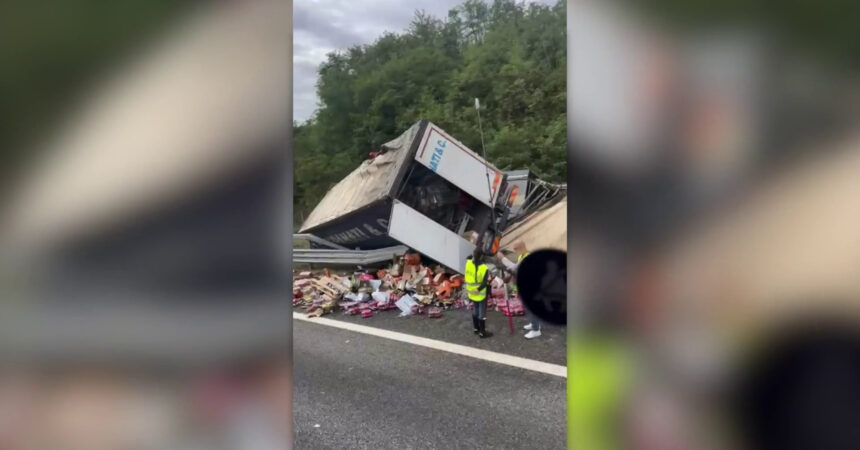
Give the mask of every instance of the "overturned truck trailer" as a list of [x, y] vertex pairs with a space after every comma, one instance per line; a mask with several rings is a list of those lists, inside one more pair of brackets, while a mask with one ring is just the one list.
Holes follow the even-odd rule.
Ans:
[[500, 237], [494, 231], [503, 229], [511, 199], [505, 174], [434, 124], [420, 120], [397, 138], [383, 145], [381, 149], [331, 189], [303, 223], [300, 232], [311, 234], [346, 247], [365, 250], [404, 245], [457, 272], [462, 272], [465, 260], [477, 244], [490, 251], [496, 251]]

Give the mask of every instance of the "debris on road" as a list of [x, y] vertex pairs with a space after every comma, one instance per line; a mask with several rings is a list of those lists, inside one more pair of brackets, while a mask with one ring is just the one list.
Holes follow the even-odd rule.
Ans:
[[[309, 317], [319, 317], [337, 312], [369, 318], [384, 311], [399, 310], [402, 317], [413, 315], [425, 315], [429, 318], [441, 318], [447, 309], [470, 309], [474, 306], [466, 298], [463, 275], [452, 273], [439, 265], [433, 268], [422, 265], [420, 254], [407, 254], [392, 263], [389, 269], [334, 273], [328, 269], [316, 272], [305, 271], [294, 274], [293, 307], [298, 310], [304, 310]], [[489, 309], [501, 312], [506, 315], [525, 315], [525, 310], [521, 301], [501, 277], [494, 277], [490, 295], [487, 300]]]

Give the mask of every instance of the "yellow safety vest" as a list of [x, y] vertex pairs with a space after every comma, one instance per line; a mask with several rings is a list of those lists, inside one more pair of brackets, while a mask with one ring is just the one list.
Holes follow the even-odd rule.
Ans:
[[602, 450], [618, 450], [624, 447], [619, 438], [620, 431], [617, 427], [619, 414], [623, 411], [623, 401], [630, 388], [632, 377], [632, 362], [628, 351], [621, 342], [607, 337], [581, 336], [570, 335], [568, 339], [568, 372], [567, 387], [568, 443], [571, 448]]
[[524, 254], [519, 256], [518, 260], [518, 264], [522, 262], [528, 255], [529, 257], [529, 253], [528, 252]]
[[469, 299], [475, 302], [480, 302], [485, 300], [487, 296], [486, 289], [480, 290], [479, 287], [486, 277], [488, 270], [488, 265], [482, 264], [477, 267], [473, 260], [469, 259], [466, 264], [465, 279]]
[[[528, 252], [524, 254], [519, 256], [518, 261], [518, 265], [517, 269], [518, 269], [519, 269], [519, 266], [523, 260], [530, 254]], [[518, 293], [518, 283], [515, 283], [513, 288], [513, 292]], [[518, 270], [517, 271], [518, 274]]]

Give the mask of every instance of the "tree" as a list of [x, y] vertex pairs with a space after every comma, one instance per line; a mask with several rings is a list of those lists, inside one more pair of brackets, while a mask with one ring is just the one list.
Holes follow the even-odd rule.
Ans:
[[512, 0], [467, 0], [441, 20], [419, 10], [404, 34], [385, 33], [372, 44], [330, 54], [319, 70], [318, 92], [321, 107], [313, 119], [295, 128], [295, 208], [297, 225], [334, 184], [356, 167], [368, 154], [422, 118], [432, 121], [475, 150], [480, 152], [481, 144], [473, 103], [475, 97], [481, 98], [483, 125], [488, 158], [501, 169], [527, 168], [550, 180], [561, 181], [566, 178], [566, 69], [565, 2], [560, 1], [554, 6], [518, 3]]

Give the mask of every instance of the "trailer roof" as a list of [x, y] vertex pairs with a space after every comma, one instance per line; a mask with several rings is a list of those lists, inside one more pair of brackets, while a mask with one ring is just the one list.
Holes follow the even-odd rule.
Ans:
[[382, 146], [383, 153], [372, 160], [364, 161], [360, 166], [331, 188], [325, 196], [310, 214], [301, 227], [300, 232], [305, 232], [376, 202], [386, 197], [390, 192], [397, 178], [397, 174], [410, 156], [410, 148], [418, 135], [421, 127], [421, 122], [419, 121], [398, 137]]

